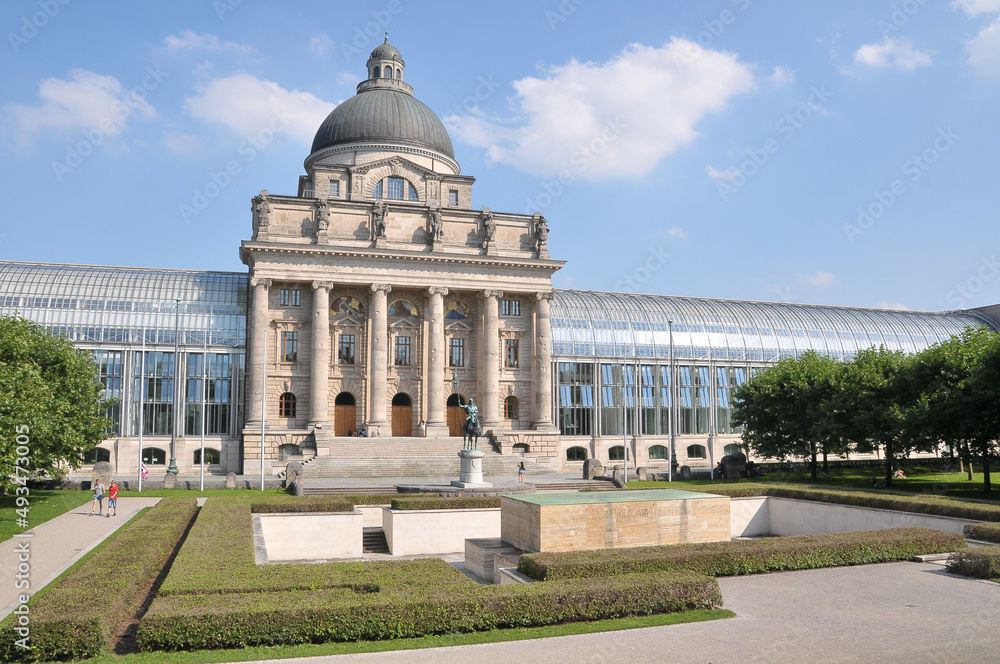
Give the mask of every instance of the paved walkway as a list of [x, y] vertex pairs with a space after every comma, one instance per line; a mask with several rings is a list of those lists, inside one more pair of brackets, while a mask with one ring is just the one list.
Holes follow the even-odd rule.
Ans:
[[156, 504], [160, 498], [120, 497], [118, 501], [118, 516], [108, 518], [90, 515], [91, 501], [85, 504], [0, 544], [0, 618], [9, 614], [18, 604], [17, 597], [26, 590], [16, 588], [19, 559], [19, 549], [24, 543], [28, 543], [30, 593], [34, 593], [46, 585], [129, 520], [142, 509]]
[[703, 623], [505, 643], [371, 654], [271, 660], [265, 664], [377, 664], [382, 662], [432, 664], [509, 664], [513, 662], [567, 662], [589, 664], [626, 662], [630, 664], [695, 663], [702, 664], [868, 662], [918, 664], [933, 663], [996, 663], [1000, 658], [1000, 584], [966, 579], [948, 574], [940, 565], [921, 563], [894, 563], [719, 579], [725, 603], [739, 617]]

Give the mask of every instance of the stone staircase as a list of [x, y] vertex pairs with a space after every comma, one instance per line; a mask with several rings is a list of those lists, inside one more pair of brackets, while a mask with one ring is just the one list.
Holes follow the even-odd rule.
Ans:
[[[458, 477], [460, 472], [460, 460], [457, 454], [463, 447], [462, 438], [338, 438], [330, 445], [330, 455], [312, 457], [303, 463], [305, 478], [385, 478]], [[480, 439], [479, 449], [484, 452], [483, 465], [484, 476], [499, 476], [516, 477], [518, 463], [524, 461], [527, 475], [552, 473], [552, 467], [537, 463], [531, 456], [502, 455], [493, 450], [488, 440]]]
[[380, 527], [363, 527], [363, 553], [371, 553], [390, 554], [384, 530]]

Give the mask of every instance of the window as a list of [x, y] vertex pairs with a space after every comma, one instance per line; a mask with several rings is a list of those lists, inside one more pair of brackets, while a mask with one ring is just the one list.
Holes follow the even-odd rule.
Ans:
[[501, 311], [501, 315], [506, 316], [520, 316], [520, 300], [506, 300], [502, 300]]
[[415, 188], [411, 183], [407, 183], [408, 191], [408, 200], [414, 202], [418, 202], [419, 198], [417, 192]]
[[142, 462], [148, 465], [166, 465], [166, 453], [163, 449], [155, 447], [149, 447], [147, 448], [143, 448], [142, 455]]
[[294, 456], [299, 454], [299, 447], [294, 444], [284, 444], [279, 446], [279, 461], [288, 461]]
[[395, 366], [410, 366], [411, 362], [411, 337], [407, 336], [395, 336]]
[[338, 364], [355, 364], [355, 357], [356, 337], [352, 334], [340, 334], [338, 344]]
[[464, 339], [460, 338], [451, 338], [449, 341], [449, 366], [454, 367], [464, 367]]
[[329, 192], [328, 197], [333, 198], [340, 196], [340, 180], [331, 180], [329, 183]]
[[279, 416], [285, 418], [291, 418], [296, 416], [296, 398], [294, 394], [289, 392], [285, 392], [279, 398]]
[[519, 339], [505, 339], [504, 344], [505, 350], [504, 357], [505, 366], [511, 368], [517, 368], [519, 365]]
[[[205, 461], [206, 465], [219, 464], [221, 457], [219, 450], [209, 448], [205, 448]], [[194, 450], [193, 461], [194, 465], [201, 465], [201, 449]]]
[[297, 362], [297, 332], [282, 331], [281, 336], [281, 343], [280, 356], [282, 362]]
[[609, 461], [619, 461], [624, 460], [625, 456], [625, 450], [624, 446], [619, 445], [609, 448]]
[[116, 435], [120, 432], [121, 407], [119, 402], [121, 398], [124, 378], [123, 369], [124, 351], [116, 351], [96, 350], [92, 352], [99, 371], [99, 380], [103, 389], [103, 397], [107, 399], [115, 399], [114, 403], [105, 410], [104, 415], [112, 421], [111, 425], [104, 433], [109, 436]]
[[707, 458], [707, 452], [705, 446], [701, 445], [692, 445], [687, 447], [687, 457], [691, 459], [703, 459]]
[[[233, 384], [232, 357], [228, 354], [209, 353], [207, 357], [201, 353], [192, 353], [187, 355], [187, 379], [185, 385], [185, 431], [187, 435], [201, 435], [201, 412], [203, 401], [207, 407], [205, 418], [207, 435], [226, 435], [230, 432], [231, 398], [230, 391]], [[206, 380], [203, 387], [203, 374]], [[202, 364], [207, 361], [207, 365]]]
[[579, 446], [575, 446], [567, 449], [566, 454], [566, 461], [585, 461], [587, 458], [587, 452], [586, 448]]
[[300, 306], [301, 302], [301, 291], [298, 289], [279, 289], [279, 306]]
[[448, 192], [448, 206], [458, 206], [458, 189], [450, 189]]
[[392, 69], [390, 66], [386, 65], [384, 68], [383, 72], [383, 77], [389, 79], [393, 78], [393, 74]]
[[397, 177], [389, 177], [387, 180], [387, 189], [386, 198], [393, 200], [403, 200], [404, 181], [403, 178]]
[[514, 420], [518, 419], [519, 415], [519, 402], [516, 396], [510, 395], [504, 399], [504, 415], [505, 419]]
[[558, 363], [558, 413], [559, 427], [562, 435], [575, 436], [590, 436], [593, 429], [592, 425], [594, 417], [594, 365], [582, 363]]
[[96, 447], [84, 454], [83, 458], [83, 462], [86, 466], [100, 462], [110, 462], [110, 450], [106, 449], [107, 448]]
[[733, 455], [738, 453], [742, 453], [742, 450], [739, 444], [729, 444], [724, 447], [724, 455]]
[[666, 460], [668, 457], [668, 451], [666, 447], [662, 445], [654, 445], [649, 448], [648, 453], [649, 460]]
[[[171, 435], [174, 415], [173, 409], [175, 365], [173, 352], [146, 351], [144, 363], [142, 353], [138, 352], [133, 353], [132, 422], [132, 435], [139, 435], [140, 414], [142, 419], [142, 430], [144, 435]], [[144, 364], [145, 376], [139, 376]], [[143, 401], [140, 405], [140, 394]]]

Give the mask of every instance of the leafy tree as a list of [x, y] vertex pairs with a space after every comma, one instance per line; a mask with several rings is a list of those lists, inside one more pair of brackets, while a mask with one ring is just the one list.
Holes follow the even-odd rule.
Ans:
[[984, 334], [978, 339], [976, 359], [966, 383], [968, 395], [967, 401], [970, 409], [968, 413], [980, 426], [976, 436], [969, 438], [970, 447], [982, 457], [984, 476], [984, 491], [991, 491], [991, 460], [997, 456], [997, 444], [1000, 439], [1000, 334]]
[[[20, 318], [2, 317], [0, 321], [0, 459], [7, 475], [14, 474], [15, 466], [26, 467], [18, 458], [27, 456], [29, 470], [38, 475], [59, 475], [58, 462], [64, 459], [73, 469], [81, 464], [84, 452], [93, 448], [102, 440], [111, 421], [103, 415], [109, 403], [103, 399], [96, 366], [90, 353], [76, 349], [65, 337], [55, 336], [37, 324]], [[20, 433], [21, 452], [28, 448], [28, 455], [18, 455], [18, 437]]]

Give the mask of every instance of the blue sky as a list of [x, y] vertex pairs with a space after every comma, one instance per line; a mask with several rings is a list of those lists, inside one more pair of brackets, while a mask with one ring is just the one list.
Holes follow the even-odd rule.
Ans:
[[448, 126], [463, 173], [475, 176], [474, 206], [514, 212], [542, 211], [550, 222], [550, 254], [569, 263], [554, 278], [557, 287], [928, 310], [983, 306], [1000, 302], [997, 159], [1000, 149], [1000, 0], [787, 2], [723, 0], [679, 3], [578, 0], [490, 3], [408, 1], [275, 3], [258, 0], [180, 0], [168, 3], [86, 2], [82, 0], [9, 0], [1, 6], [0, 177], [0, 259], [242, 271], [237, 247], [250, 233], [250, 198], [259, 191], [293, 195], [316, 127], [365, 75], [364, 60], [386, 31], [406, 60], [406, 80]]

